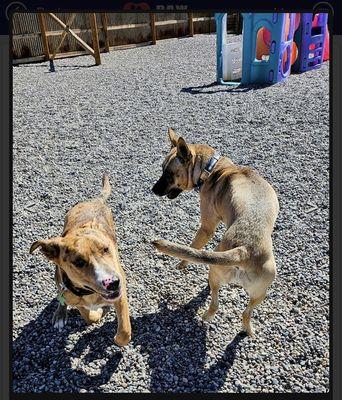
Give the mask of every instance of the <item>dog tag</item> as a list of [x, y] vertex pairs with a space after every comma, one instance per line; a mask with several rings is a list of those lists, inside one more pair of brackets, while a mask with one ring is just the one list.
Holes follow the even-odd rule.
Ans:
[[65, 305], [65, 299], [64, 294], [60, 292], [59, 294], [58, 292], [57, 299], [62, 306]]

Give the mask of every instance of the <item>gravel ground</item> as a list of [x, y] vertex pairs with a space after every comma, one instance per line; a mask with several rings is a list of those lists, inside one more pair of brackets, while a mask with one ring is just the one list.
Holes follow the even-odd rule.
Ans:
[[[87, 56], [56, 61], [56, 74], [49, 73], [47, 63], [24, 65], [14, 68], [14, 211], [13, 386], [15, 392], [199, 392], [327, 392], [329, 388], [329, 268], [328, 226], [329, 210], [328, 173], [329, 165], [328, 62], [319, 70], [291, 76], [285, 83], [242, 91], [229, 91], [226, 87], [212, 85], [215, 78], [215, 35], [199, 35], [192, 38], [159, 41], [157, 45], [103, 54], [101, 67], [92, 67], [93, 59]], [[173, 201], [156, 198], [150, 189], [160, 174], [162, 161], [169, 147], [165, 136], [169, 125], [190, 141], [208, 143], [240, 164], [252, 166], [271, 182], [278, 192], [281, 209], [273, 237], [279, 275], [269, 291], [268, 297], [254, 313], [254, 324], [258, 339], [252, 340], [240, 334], [241, 314], [248, 300], [244, 290], [233, 285], [222, 288], [220, 295], [221, 306], [212, 324], [203, 323], [197, 313], [208, 305], [207, 266], [189, 266], [187, 273], [175, 269], [176, 260], [157, 254], [149, 243], [152, 239], [163, 238], [190, 244], [199, 223], [199, 201], [197, 192], [183, 194]], [[87, 327], [77, 312], [72, 311], [66, 328], [61, 334], [49, 325], [55, 306], [54, 266], [38, 255], [30, 256], [28, 250], [32, 241], [61, 233], [65, 213], [74, 203], [99, 194], [103, 170], [108, 170], [114, 187], [109, 203], [115, 215], [121, 260], [127, 275], [133, 334], [132, 342], [124, 350], [114, 346], [113, 341], [116, 324], [115, 311], [108, 313], [100, 324]], [[221, 225], [209, 248], [213, 248], [224, 231]]]

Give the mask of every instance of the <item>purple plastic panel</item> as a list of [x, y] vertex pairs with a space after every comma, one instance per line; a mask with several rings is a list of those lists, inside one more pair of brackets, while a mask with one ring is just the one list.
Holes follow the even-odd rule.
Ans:
[[294, 72], [303, 72], [320, 67], [323, 61], [324, 45], [325, 40], [328, 14], [324, 13], [319, 13], [317, 19], [317, 25], [313, 26], [313, 13], [303, 13], [301, 16], [301, 20], [300, 25], [295, 34], [295, 41], [298, 48], [298, 57], [293, 67]]
[[[292, 46], [294, 34], [295, 20], [295, 13], [289, 13], [288, 16], [290, 20], [289, 31], [284, 39], [280, 42], [279, 61], [278, 65], [279, 65], [277, 77], [277, 82], [281, 82], [285, 80], [289, 76], [291, 69], [291, 64]], [[283, 61], [286, 53], [286, 61]]]

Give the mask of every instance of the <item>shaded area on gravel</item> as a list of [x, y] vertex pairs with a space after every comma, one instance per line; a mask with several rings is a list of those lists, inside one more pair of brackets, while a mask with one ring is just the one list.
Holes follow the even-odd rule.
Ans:
[[[247, 335], [240, 333], [227, 345], [225, 350], [210, 368], [205, 368], [207, 330], [204, 325], [195, 321], [194, 314], [205, 300], [210, 288], [206, 288], [197, 296], [189, 302], [176, 309], [171, 309], [164, 300], [161, 304], [158, 312], [144, 315], [137, 318], [132, 318], [133, 338], [133, 345], [138, 347], [142, 354], [146, 355], [150, 373], [150, 388], [152, 392], [163, 392], [169, 389], [171, 380], [176, 383], [175, 392], [189, 391], [188, 383], [190, 379], [193, 385], [199, 390], [205, 392], [220, 388], [225, 382], [227, 373], [233, 365], [237, 346]], [[72, 349], [67, 344], [69, 335], [80, 329], [80, 324], [69, 324], [67, 328], [60, 333], [57, 343], [59, 349], [64, 349], [63, 353], [58, 351], [58, 357], [51, 365], [48, 358], [49, 352], [53, 350], [50, 344], [55, 338], [56, 333], [49, 323], [49, 317], [57, 304], [53, 300], [35, 320], [27, 325], [15, 343], [17, 351], [16, 359], [25, 358], [26, 349], [29, 345], [32, 354], [40, 354], [35, 358], [35, 370], [31, 379], [41, 383], [40, 390], [52, 390], [58, 392], [63, 382], [63, 391], [74, 391], [76, 386], [79, 390], [92, 388], [93, 392], [99, 392], [99, 386], [106, 383], [117, 368], [119, 363], [122, 359], [122, 351], [115, 349], [111, 352], [113, 335], [116, 330], [116, 322], [108, 321], [81, 337]], [[93, 368], [97, 361], [100, 369], [95, 373], [89, 374], [82, 368], [74, 368], [73, 355], [84, 352], [88, 348], [83, 363]], [[15, 362], [16, 373], [30, 374], [23, 362]], [[154, 330], [148, 328], [158, 320], [166, 321]], [[180, 341], [179, 338], [192, 334], [192, 341]], [[43, 339], [39, 339], [37, 333], [44, 328], [45, 333]], [[168, 335], [173, 346], [168, 345], [164, 340]], [[47, 375], [53, 377], [53, 381], [45, 383]], [[173, 320], [184, 322], [175, 327]], [[161, 366], [159, 361], [164, 358], [168, 360]]]
[[[326, 392], [329, 384], [329, 152], [329, 67], [326, 62], [320, 70], [292, 76], [285, 82], [271, 87], [253, 87], [230, 91], [227, 87], [212, 85], [215, 78], [215, 36], [199, 35], [193, 38], [165, 40], [157, 45], [104, 54], [102, 66], [85, 68], [93, 62], [91, 56], [56, 61], [56, 74], [49, 73], [47, 63], [22, 65], [13, 69], [14, 192], [13, 206], [14, 280], [13, 329], [14, 353], [13, 374], [15, 391], [164, 392], [220, 391], [225, 392]], [[169, 147], [165, 136], [169, 125], [191, 142], [208, 143], [238, 163], [256, 168], [277, 190], [281, 209], [273, 237], [278, 273], [267, 298], [256, 311], [253, 319], [257, 337], [254, 341], [240, 335], [241, 315], [248, 299], [243, 289], [228, 285], [220, 290], [220, 309], [211, 325], [202, 322], [199, 315], [209, 304], [206, 266], [189, 266], [187, 273], [175, 269], [176, 260], [156, 253], [150, 244], [151, 240], [162, 237], [182, 243], [190, 243], [199, 224], [199, 200], [196, 192], [183, 194], [174, 201], [156, 198], [150, 189], [161, 173], [161, 163]], [[127, 275], [134, 340], [123, 350], [112, 343], [116, 325], [115, 311], [108, 313], [100, 324], [87, 327], [77, 312], [71, 311], [66, 329], [60, 334], [49, 325], [55, 306], [54, 267], [39, 256], [29, 256], [28, 251], [33, 240], [61, 234], [65, 212], [77, 202], [96, 195], [100, 192], [102, 172], [109, 171], [113, 189], [109, 202], [115, 217], [121, 259]], [[214, 240], [207, 247], [212, 250], [225, 228], [220, 226]], [[229, 40], [241, 40], [232, 35]]]

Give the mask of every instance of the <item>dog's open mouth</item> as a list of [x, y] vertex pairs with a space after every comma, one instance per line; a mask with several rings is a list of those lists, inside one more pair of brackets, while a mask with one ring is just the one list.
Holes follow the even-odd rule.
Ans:
[[113, 292], [110, 292], [106, 294], [101, 293], [101, 295], [105, 300], [110, 301], [114, 301], [118, 299], [121, 295], [121, 289], [119, 289]]
[[172, 189], [168, 192], [167, 197], [170, 199], [174, 199], [183, 191], [180, 189]]
[[121, 287], [119, 287], [119, 289], [105, 293], [96, 291], [88, 286], [85, 285], [84, 287], [98, 294], [107, 301], [114, 301], [118, 299], [121, 295]]

